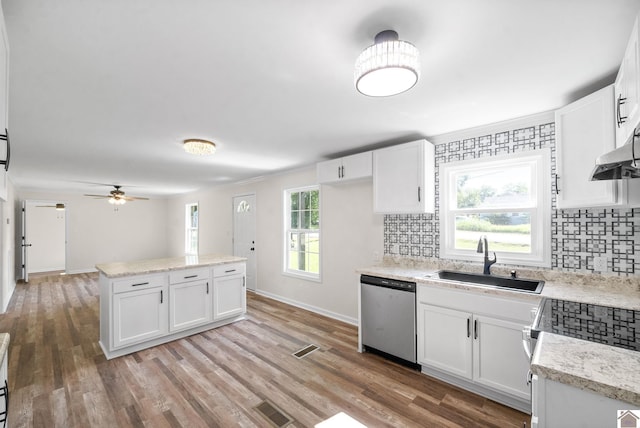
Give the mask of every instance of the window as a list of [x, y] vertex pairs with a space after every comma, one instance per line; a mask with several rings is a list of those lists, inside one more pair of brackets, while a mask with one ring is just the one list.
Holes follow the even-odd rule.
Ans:
[[190, 255], [198, 255], [198, 224], [199, 220], [198, 211], [198, 203], [191, 203], [185, 205], [185, 254]]
[[481, 261], [483, 257], [477, 253], [479, 239], [486, 234], [490, 254], [495, 251], [499, 263], [506, 263], [537, 266], [550, 266], [550, 190], [549, 149], [542, 149], [516, 154], [442, 164], [441, 169], [440, 219], [441, 223], [441, 257], [451, 259]]
[[290, 274], [301, 276], [311, 279], [319, 280], [320, 276], [320, 194], [318, 186], [285, 190], [285, 258], [284, 272]]

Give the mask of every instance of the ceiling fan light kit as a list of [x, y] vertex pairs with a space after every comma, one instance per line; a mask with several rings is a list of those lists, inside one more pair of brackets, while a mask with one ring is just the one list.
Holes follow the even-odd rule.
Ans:
[[102, 195], [84, 194], [87, 196], [97, 198], [107, 198], [109, 203], [116, 206], [125, 204], [127, 201], [142, 200], [147, 200], [150, 198], [143, 197], [129, 196], [125, 196], [125, 192], [120, 188], [123, 186], [117, 185], [113, 185], [114, 189], [110, 191], [108, 195]]
[[214, 143], [210, 141], [201, 139], [187, 139], [183, 141], [183, 147], [186, 152], [191, 154], [203, 156], [212, 154], [216, 152], [216, 147]]
[[355, 66], [354, 79], [357, 90], [364, 95], [375, 97], [380, 97], [396, 95], [411, 89], [417, 82], [420, 74], [419, 53], [418, 49], [411, 43], [399, 40], [398, 33], [392, 30], [386, 30], [376, 34], [374, 44], [365, 49], [357, 58]]

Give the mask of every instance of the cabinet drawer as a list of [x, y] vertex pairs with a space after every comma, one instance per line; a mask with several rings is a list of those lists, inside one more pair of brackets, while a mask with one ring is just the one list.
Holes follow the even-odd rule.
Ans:
[[166, 275], [139, 275], [141, 276], [128, 277], [116, 280], [113, 281], [113, 293], [119, 293], [162, 286], [166, 284]]
[[204, 267], [202, 268], [197, 268], [187, 269], [172, 271], [169, 274], [169, 280], [170, 284], [174, 284], [198, 280], [209, 279], [209, 268]]
[[217, 266], [214, 266], [213, 271], [213, 276], [216, 277], [229, 276], [227, 275], [245, 274], [245, 263], [231, 263], [229, 264], [225, 264]]
[[540, 299], [532, 300], [517, 299], [516, 297], [510, 298], [503, 296], [495, 296], [469, 291], [448, 289], [443, 287], [419, 284], [417, 291], [417, 302], [432, 305], [470, 312], [477, 314], [484, 314], [508, 319], [517, 320], [527, 323], [531, 323], [531, 311], [536, 309]]

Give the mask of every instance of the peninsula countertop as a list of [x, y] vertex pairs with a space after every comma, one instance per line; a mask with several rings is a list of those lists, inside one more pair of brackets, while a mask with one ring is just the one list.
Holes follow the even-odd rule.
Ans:
[[188, 256], [169, 258], [155, 259], [126, 262], [119, 262], [99, 264], [95, 266], [99, 272], [109, 278], [114, 278], [135, 275], [156, 273], [195, 267], [202, 267], [232, 263], [239, 262], [245, 262], [246, 258], [228, 255], [210, 254], [211, 255]]

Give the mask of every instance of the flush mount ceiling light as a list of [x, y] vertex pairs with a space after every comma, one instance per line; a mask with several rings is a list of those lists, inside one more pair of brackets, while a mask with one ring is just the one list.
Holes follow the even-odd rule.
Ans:
[[216, 151], [216, 147], [214, 143], [210, 141], [201, 139], [187, 139], [183, 141], [183, 147], [186, 152], [191, 154], [198, 155], [211, 155]]
[[385, 30], [375, 35], [375, 43], [367, 48], [358, 56], [355, 66], [355, 85], [358, 91], [365, 95], [378, 97], [395, 95], [407, 91], [415, 85], [419, 77], [419, 51], [413, 44], [399, 40], [397, 32], [390, 30]]

